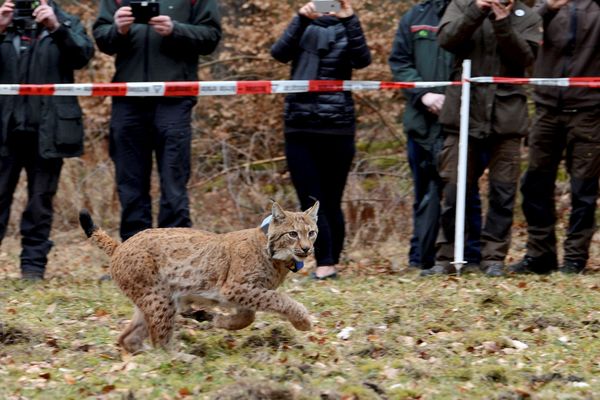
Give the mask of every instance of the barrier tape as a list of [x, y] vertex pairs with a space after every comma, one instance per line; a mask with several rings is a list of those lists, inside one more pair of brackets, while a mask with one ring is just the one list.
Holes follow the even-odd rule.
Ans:
[[[0, 95], [63, 96], [206, 96], [260, 94], [273, 94], [377, 90], [394, 90], [410, 88], [427, 88], [463, 85], [460, 81], [416, 82], [405, 82], [336, 80], [280, 80], [278, 81], [206, 81], [184, 82], [145, 82], [123, 83], [45, 84], [0, 84]], [[475, 77], [468, 80], [473, 83], [495, 83], [525, 85], [568, 86], [600, 88], [600, 77], [554, 78], [517, 78], [495, 77]]]
[[600, 88], [600, 77], [584, 77], [562, 78], [518, 78], [496, 77], [472, 77], [469, 82], [476, 83], [496, 83], [503, 84], [526, 85], [549, 86], [572, 87], [577, 87]]

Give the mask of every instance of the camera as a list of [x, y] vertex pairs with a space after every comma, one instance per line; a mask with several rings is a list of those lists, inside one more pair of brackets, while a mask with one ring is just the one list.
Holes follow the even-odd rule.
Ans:
[[314, 0], [313, 2], [315, 7], [315, 11], [319, 12], [320, 13], [335, 13], [340, 11], [341, 7], [340, 2], [337, 0]]
[[32, 14], [33, 12], [40, 4], [39, 0], [14, 0], [15, 7], [14, 8], [13, 19], [13, 23], [16, 28], [24, 29], [28, 29], [35, 28], [36, 24]]
[[160, 4], [155, 1], [130, 1], [129, 5], [131, 8], [134, 19], [134, 23], [143, 24], [147, 24], [150, 19], [156, 16], [160, 15]]

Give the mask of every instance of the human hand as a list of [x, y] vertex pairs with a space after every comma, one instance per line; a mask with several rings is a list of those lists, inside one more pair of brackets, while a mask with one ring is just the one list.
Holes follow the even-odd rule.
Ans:
[[60, 24], [52, 7], [49, 6], [47, 0], [41, 0], [40, 5], [33, 11], [32, 15], [35, 19], [36, 23], [44, 26], [48, 31], [53, 32], [59, 28]]
[[546, 3], [549, 9], [553, 10], [557, 10], [568, 4], [570, 0], [546, 0]]
[[168, 36], [172, 34], [174, 25], [171, 17], [164, 15], [160, 15], [150, 19], [148, 23], [159, 35], [163, 36]]
[[347, 18], [353, 15], [355, 13], [354, 12], [351, 5], [351, 1], [349, 0], [340, 0], [341, 10], [333, 14], [334, 15], [339, 18]]
[[477, 0], [475, 1], [476, 5], [480, 10], [485, 11], [489, 10], [491, 8], [491, 4], [493, 0]]
[[436, 93], [429, 92], [421, 97], [421, 102], [426, 106], [428, 111], [433, 114], [439, 115], [444, 103], [445, 99], [445, 95]]
[[15, 4], [10, 0], [6, 0], [0, 7], [0, 33], [3, 33], [12, 21], [14, 10]]
[[512, 9], [514, 5], [514, 0], [508, 0], [508, 3], [504, 4], [499, 0], [493, 0], [491, 3], [491, 9], [495, 16], [495, 20], [501, 20], [509, 16]]
[[301, 15], [311, 19], [315, 19], [321, 16], [322, 14], [317, 12], [314, 3], [311, 1], [302, 6], [298, 12]]
[[126, 7], [121, 7], [115, 12], [114, 17], [115, 24], [118, 32], [122, 35], [126, 35], [129, 31], [134, 21], [134, 17], [133, 16], [131, 7], [125, 6]]

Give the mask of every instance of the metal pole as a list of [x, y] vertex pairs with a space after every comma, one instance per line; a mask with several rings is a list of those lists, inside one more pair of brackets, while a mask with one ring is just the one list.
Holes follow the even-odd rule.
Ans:
[[465, 214], [466, 192], [467, 162], [469, 127], [470, 93], [470, 83], [468, 80], [471, 76], [471, 60], [464, 60], [462, 67], [462, 92], [461, 97], [460, 120], [459, 152], [457, 172], [457, 186], [455, 232], [454, 253], [454, 265], [459, 275], [464, 262], [464, 236]]

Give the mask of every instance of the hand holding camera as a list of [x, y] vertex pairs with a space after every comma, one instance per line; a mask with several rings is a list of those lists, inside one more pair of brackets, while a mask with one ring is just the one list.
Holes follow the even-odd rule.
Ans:
[[491, 9], [495, 16], [495, 20], [500, 20], [505, 18], [509, 16], [514, 4], [514, 0], [495, 0], [491, 2]]
[[150, 19], [148, 23], [159, 35], [164, 36], [168, 36], [172, 33], [173, 29], [173, 22], [169, 16], [164, 15], [160, 15]]
[[167, 36], [171, 34], [173, 30], [173, 22], [169, 16], [164, 15], [160, 15], [160, 4], [155, 1], [139, 1], [136, 0], [128, 2], [129, 6], [123, 6], [116, 11], [114, 16], [115, 24], [119, 33], [123, 35], [128, 33], [133, 23], [150, 25], [160, 36]]
[[13, 16], [15, 4], [10, 0], [6, 0], [0, 7], [0, 33], [3, 33], [10, 24], [11, 24]]
[[570, 0], [546, 0], [546, 1], [548, 8], [552, 9], [553, 10], [557, 10], [568, 4]]
[[134, 19], [131, 8], [132, 7], [126, 6], [118, 8], [114, 15], [114, 19], [117, 30], [121, 35], [125, 35], [128, 33], [131, 26], [134, 23]]
[[53, 8], [48, 5], [47, 0], [41, 0], [40, 5], [34, 9], [32, 15], [35, 19], [35, 22], [39, 24], [44, 26], [48, 31], [53, 32], [59, 28], [60, 24], [54, 12]]
[[350, 0], [315, 0], [305, 4], [299, 11], [299, 14], [311, 19], [314, 19], [326, 14], [335, 16], [339, 18], [346, 18], [351, 16], [354, 14]]

